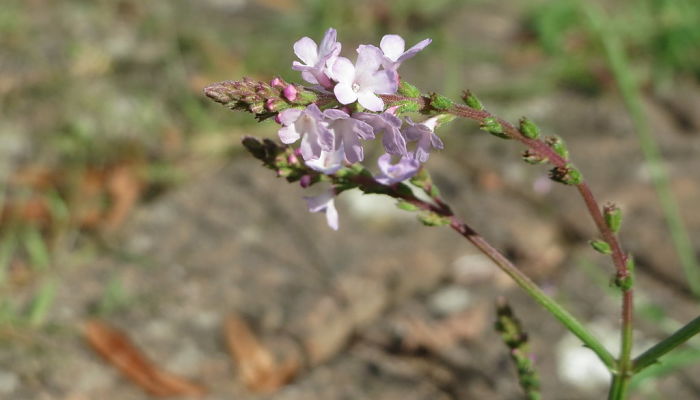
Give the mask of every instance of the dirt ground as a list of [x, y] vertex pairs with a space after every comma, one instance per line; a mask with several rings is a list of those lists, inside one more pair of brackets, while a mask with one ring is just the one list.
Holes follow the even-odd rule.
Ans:
[[[109, 322], [124, 330], [158, 365], [202, 383], [212, 392], [205, 398], [336, 399], [419, 399], [520, 398], [507, 352], [492, 328], [495, 297], [508, 297], [530, 334], [546, 398], [569, 399], [601, 398], [604, 386], [594, 380], [580, 384], [563, 380], [557, 359], [562, 353], [563, 329], [461, 239], [446, 228], [427, 228], [377, 197], [344, 194], [340, 204], [341, 232], [331, 232], [321, 216], [307, 214], [301, 197], [304, 191], [275, 177], [252, 161], [242, 156], [141, 208], [122, 232], [105, 240], [112, 253], [89, 263], [64, 267], [51, 331], [24, 344], [4, 348], [1, 355], [5, 368], [0, 386], [6, 398], [88, 399], [95, 398], [143, 399], [149, 397], [100, 359], [85, 343], [78, 330], [101, 293], [104, 281], [117, 276], [131, 305], [111, 314]], [[464, 137], [446, 138], [449, 150], [432, 158], [429, 164], [445, 195], [461, 214], [582, 319], [613, 329], [617, 326], [617, 302], [580, 267], [580, 257], [586, 257], [607, 276], [609, 266], [587, 249], [586, 242], [593, 230], [572, 190], [561, 186], [537, 187], [544, 170], [518, 166], [515, 145], [494, 139], [470, 127]], [[659, 305], [668, 316], [683, 321], [691, 318], [698, 307], [685, 290], [676, 262], [661, 262], [672, 258], [669, 242], [657, 237], [665, 230], [628, 126], [614, 117], [623, 112], [613, 99], [592, 100], [565, 92], [537, 104], [553, 112], [542, 112], [542, 126], [562, 134], [572, 125], [579, 132], [567, 138], [576, 160], [602, 199], [616, 199], [627, 215], [621, 239], [639, 261], [639, 296]], [[273, 394], [259, 395], [249, 392], [237, 377], [240, 371], [227, 352], [223, 334], [224, 319], [232, 313], [245, 316], [271, 347], [292, 339], [304, 350], [307, 364], [293, 382]], [[700, 144], [698, 136], [678, 131], [654, 107], [665, 154], [673, 154], [674, 185], [694, 238], [700, 237], [700, 215], [693, 209], [700, 190], [693, 175], [700, 165], [693, 155]], [[700, 393], [690, 368], [660, 381], [656, 390], [664, 396], [693, 399]], [[659, 337], [658, 327], [640, 317], [640, 339]]]
[[[118, 302], [103, 319], [127, 334], [157, 366], [207, 387], [206, 399], [416, 399], [517, 399], [522, 397], [507, 350], [493, 328], [496, 298], [507, 297], [529, 333], [545, 399], [603, 399], [607, 385], [584, 358], [576, 358], [581, 345], [472, 247], [447, 228], [425, 228], [410, 214], [379, 197], [345, 193], [339, 198], [340, 232], [330, 231], [321, 215], [307, 213], [302, 196], [309, 192], [275, 177], [250, 157], [240, 153], [221, 163], [211, 163], [177, 188], [138, 208], [119, 232], [105, 235], [91, 256], [62, 253], [55, 275], [58, 291], [48, 328], [40, 332], [19, 330], [0, 347], [0, 397], [8, 399], [147, 399], [152, 398], [97, 355], [85, 342], [81, 329], [104, 301], [106, 286], [118, 281]], [[596, 232], [575, 190], [547, 181], [545, 169], [520, 162], [520, 145], [494, 138], [465, 121], [441, 133], [447, 149], [431, 157], [428, 167], [449, 203], [461, 216], [584, 322], [590, 322], [604, 341], [616, 340], [619, 301], [606, 284], [613, 271], [607, 259], [588, 248]], [[601, 202], [614, 200], [625, 213], [621, 244], [637, 258], [639, 309], [660, 311], [664, 318], [682, 323], [697, 316], [698, 304], [687, 289], [626, 111], [615, 93], [594, 97], [562, 89], [524, 99], [483, 99], [490, 111], [514, 121], [523, 114], [538, 122], [546, 134], [558, 133], [568, 144], [573, 157]], [[700, 156], [700, 88], [689, 84], [670, 98], [647, 98], [645, 103], [672, 177], [672, 183], [695, 248], [700, 250]], [[299, 363], [294, 379], [277, 390], [260, 394], [244, 384], [245, 367], [230, 356], [224, 328], [231, 315], [245, 319], [264, 348]], [[633, 399], [700, 399], [700, 367], [690, 366], [639, 389]], [[638, 316], [637, 353], [663, 335], [665, 326], [649, 316], [651, 311]], [[476, 91], [504, 77], [527, 75], [512, 65], [493, 65], [473, 73]], [[508, 51], [502, 36], [512, 35], [513, 26], [495, 24], [484, 40], [492, 40]], [[212, 102], [211, 113], [228, 112]], [[269, 138], [275, 135], [275, 125], [269, 124]]]

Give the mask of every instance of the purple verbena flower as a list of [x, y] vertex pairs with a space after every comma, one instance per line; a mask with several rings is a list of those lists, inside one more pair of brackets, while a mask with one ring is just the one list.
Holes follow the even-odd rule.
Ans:
[[302, 156], [306, 161], [319, 158], [322, 150], [331, 151], [334, 145], [334, 134], [328, 128], [328, 123], [324, 121], [324, 117], [317, 105], [312, 103], [303, 110], [295, 108], [284, 110], [277, 115], [277, 120], [284, 126], [277, 132], [282, 143], [289, 144], [293, 143], [301, 138], [301, 142], [300, 149]]
[[417, 143], [413, 158], [422, 163], [426, 162], [429, 158], [429, 154], [432, 148], [439, 149], [444, 149], [443, 141], [434, 133], [437, 123], [438, 116], [431, 118], [421, 123], [414, 123], [408, 116], [405, 121], [409, 124], [402, 131], [408, 141], [416, 141]]
[[331, 175], [338, 171], [343, 165], [345, 154], [343, 147], [341, 147], [336, 150], [330, 151], [321, 151], [319, 158], [311, 160], [305, 161], [305, 164], [311, 168], [326, 175]]
[[382, 142], [387, 153], [404, 156], [409, 154], [406, 147], [406, 141], [400, 130], [402, 122], [399, 118], [387, 111], [381, 114], [365, 113], [354, 113], [352, 117], [368, 123], [374, 130], [375, 134], [383, 132]]
[[323, 112], [323, 115], [328, 124], [328, 129], [334, 134], [334, 143], [333, 148], [336, 150], [343, 149], [346, 161], [352, 164], [363, 160], [364, 156], [362, 145], [359, 139], [368, 140], [375, 138], [372, 126], [360, 120], [352, 118], [346, 112], [336, 109], [328, 109]]
[[397, 90], [398, 75], [395, 71], [387, 70], [379, 70], [384, 58], [380, 50], [373, 46], [362, 45], [357, 48], [358, 56], [354, 66], [348, 58], [338, 57], [331, 68], [331, 78], [338, 82], [333, 89], [336, 97], [341, 104], [350, 104], [356, 101], [366, 109], [377, 112], [382, 111], [384, 107], [384, 101], [376, 94], [394, 94]]
[[406, 51], [404, 51], [405, 47], [405, 40], [398, 35], [384, 35], [380, 43], [380, 48], [384, 55], [383, 64], [385, 69], [396, 71], [402, 62], [412, 57], [422, 50], [433, 41], [430, 39], [424, 39]]
[[391, 154], [384, 154], [378, 158], [378, 165], [380, 169], [381, 173], [373, 178], [382, 185], [390, 185], [401, 182], [414, 176], [418, 171], [420, 167], [420, 163], [418, 160], [407, 157], [403, 157], [395, 164], [391, 164]]
[[333, 189], [329, 189], [329, 190], [319, 195], [310, 197], [305, 197], [309, 211], [313, 213], [318, 212], [325, 212], [327, 222], [330, 228], [337, 231], [339, 226], [338, 219], [338, 214], [334, 204], [335, 192]]
[[341, 44], [335, 40], [337, 35], [335, 29], [331, 28], [326, 31], [319, 47], [316, 42], [308, 37], [304, 37], [294, 43], [294, 51], [297, 56], [303, 63], [296, 61], [293, 62], [292, 69], [301, 71], [303, 79], [312, 84], [319, 84], [328, 89], [332, 88], [334, 84], [330, 81], [327, 71], [334, 62], [341, 50]]

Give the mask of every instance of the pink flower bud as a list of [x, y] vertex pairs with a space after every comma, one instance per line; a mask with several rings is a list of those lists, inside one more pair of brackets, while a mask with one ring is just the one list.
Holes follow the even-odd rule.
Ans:
[[271, 87], [282, 88], [284, 87], [284, 82], [279, 77], [274, 77], [270, 82]]
[[294, 154], [290, 154], [287, 159], [288, 163], [291, 164], [297, 164], [299, 161], [298, 156]]
[[302, 188], [306, 188], [310, 186], [311, 184], [311, 176], [307, 174], [307, 175], [302, 176], [299, 181], [300, 185]]
[[396, 115], [396, 111], [398, 110], [399, 106], [391, 106], [386, 109], [385, 112], [392, 115]]
[[295, 101], [297, 98], [298, 91], [294, 85], [291, 84], [286, 86], [283, 90], [283, 94], [286, 99], [290, 101]]

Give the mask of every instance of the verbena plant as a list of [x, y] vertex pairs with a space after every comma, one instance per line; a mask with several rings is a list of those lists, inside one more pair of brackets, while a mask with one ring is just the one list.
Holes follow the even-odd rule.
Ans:
[[[345, 190], [358, 189], [365, 193], [381, 194], [395, 198], [399, 208], [418, 213], [420, 221], [429, 226], [447, 225], [474, 245], [589, 348], [609, 370], [611, 377], [608, 399], [627, 399], [631, 378], [655, 363], [663, 356], [689, 339], [700, 331], [700, 316], [636, 358], [632, 359], [634, 294], [634, 260], [622, 247], [617, 236], [621, 223], [621, 211], [613, 203], [600, 206], [579, 170], [572, 164], [565, 143], [556, 136], [542, 137], [538, 128], [530, 119], [522, 118], [516, 126], [486, 111], [479, 100], [469, 92], [464, 92], [461, 105], [437, 93], [426, 94], [399, 77], [398, 69], [402, 63], [424, 49], [431, 41], [427, 38], [406, 51], [404, 40], [398, 35], [384, 35], [379, 46], [359, 45], [355, 63], [340, 55], [341, 45], [336, 39], [336, 31], [329, 28], [319, 46], [307, 36], [294, 43], [294, 51], [301, 61], [294, 61], [292, 68], [300, 72], [307, 85], [292, 84], [276, 77], [268, 83], [247, 79], [215, 83], [204, 90], [208, 97], [232, 109], [251, 112], [260, 120], [273, 117], [281, 126], [277, 134], [281, 143], [268, 139], [245, 138], [242, 143], [252, 155], [289, 182], [299, 182], [304, 189], [319, 184], [326, 187], [319, 195], [305, 197], [310, 212], [323, 212], [331, 229], [338, 230], [340, 221], [333, 200]], [[431, 179], [425, 166], [433, 149], [442, 149], [444, 145], [435, 131], [456, 118], [466, 118], [478, 122], [483, 130], [499, 138], [516, 140], [526, 147], [522, 159], [529, 164], [549, 164], [551, 180], [577, 188], [601, 236], [590, 243], [596, 251], [610, 255], [615, 270], [613, 282], [622, 294], [620, 341], [620, 352], [616, 357], [581, 323], [464, 221], [455, 215]], [[500, 304], [497, 328], [509, 347], [518, 370], [521, 385], [530, 399], [540, 398], [538, 380], [527, 352], [525, 337], [507, 305]], [[384, 154], [376, 160], [379, 172], [373, 173], [364, 164], [364, 143], [381, 137]], [[412, 120], [407, 114], [424, 115], [420, 122]]]

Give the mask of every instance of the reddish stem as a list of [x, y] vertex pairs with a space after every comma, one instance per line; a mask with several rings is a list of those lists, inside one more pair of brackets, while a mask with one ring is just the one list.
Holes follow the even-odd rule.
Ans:
[[[562, 157], [543, 141], [526, 137], [514, 126], [507, 121], [496, 117], [484, 110], [479, 110], [463, 105], [455, 105], [445, 110], [438, 110], [432, 107], [430, 98], [426, 97], [414, 98], [409, 98], [398, 95], [383, 95], [382, 98], [388, 103], [409, 100], [418, 103], [422, 111], [443, 112], [469, 119], [482, 123], [485, 118], [495, 118], [501, 125], [505, 133], [511, 138], [519, 141], [543, 158], [556, 167], [565, 167], [571, 162]], [[615, 266], [617, 279], [622, 280], [631, 276], [627, 264], [627, 259], [615, 234], [606, 223], [599, 204], [596, 200], [588, 184], [584, 181], [576, 185], [579, 192], [602, 238], [609, 244], [612, 251], [611, 257]], [[633, 290], [629, 288], [623, 289], [621, 319], [622, 317], [622, 346], [620, 357], [619, 374], [623, 375], [631, 372], [631, 356], [633, 316]]]

